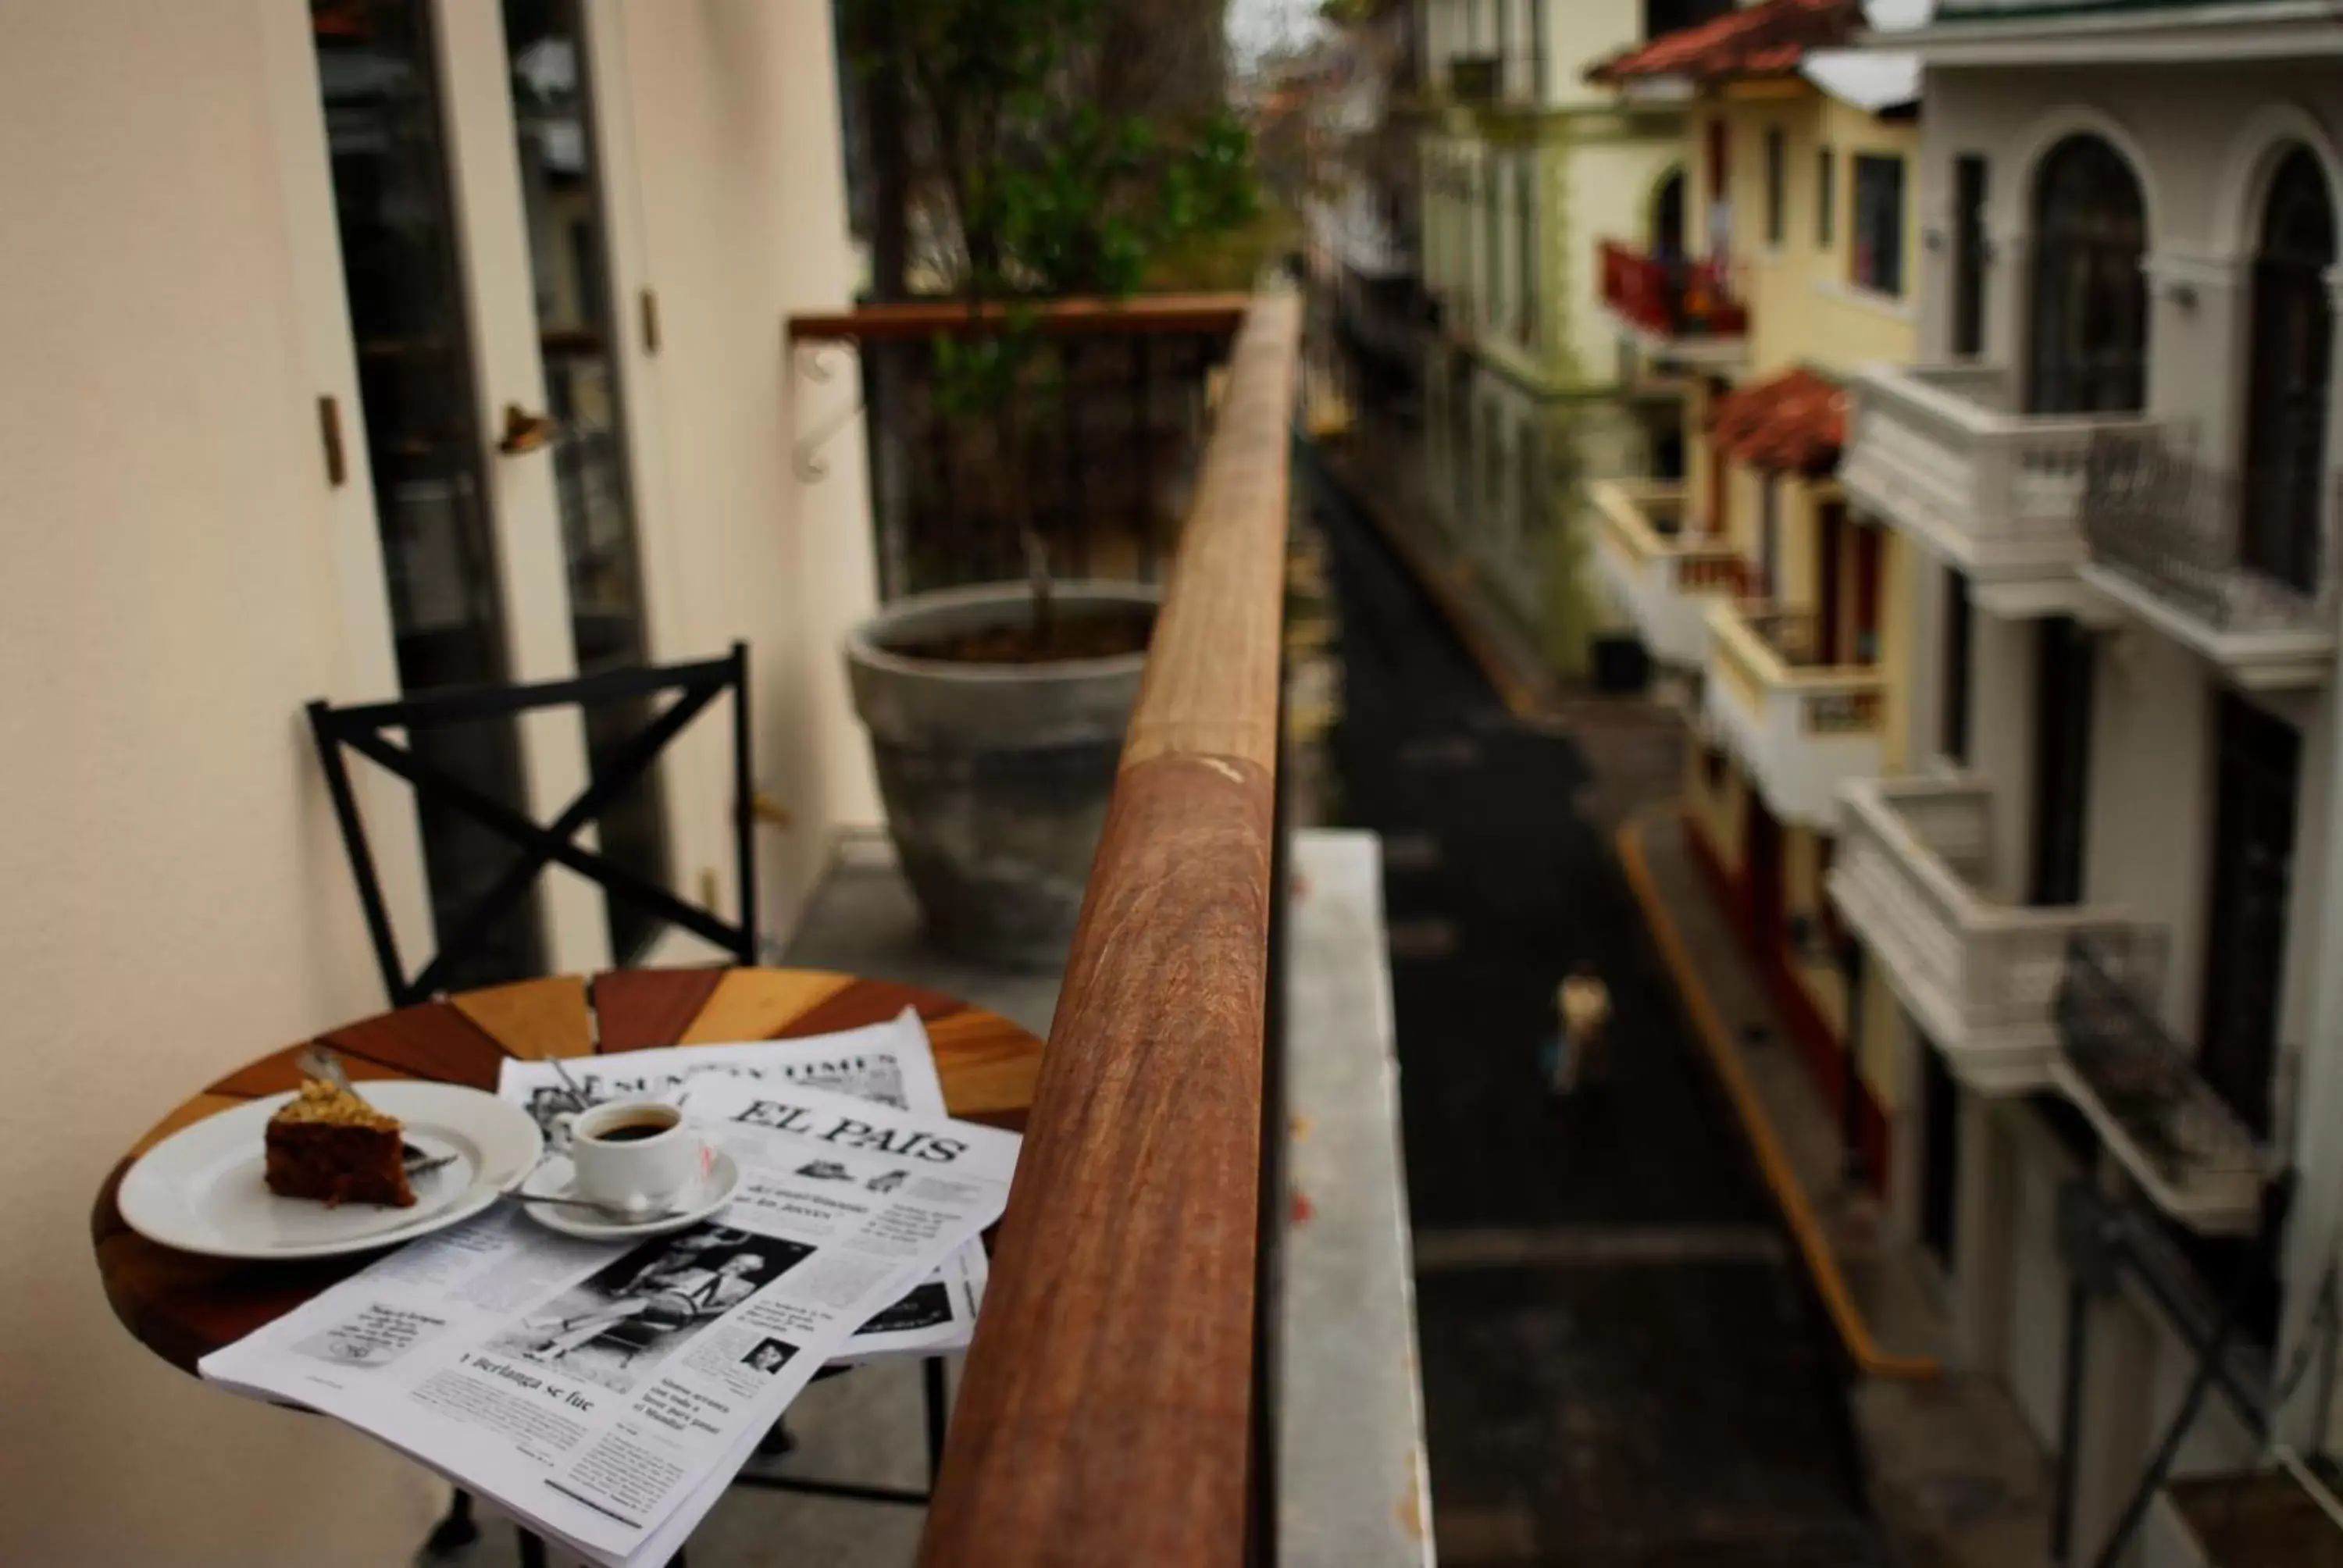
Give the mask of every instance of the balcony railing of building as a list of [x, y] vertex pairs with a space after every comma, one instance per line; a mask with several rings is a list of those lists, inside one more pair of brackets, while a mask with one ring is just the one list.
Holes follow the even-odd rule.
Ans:
[[880, 306], [792, 318], [789, 334], [800, 373], [796, 396], [803, 407], [793, 458], [802, 477], [818, 479], [828, 468], [824, 445], [856, 409], [850, 388], [822, 398], [840, 347], [857, 349], [882, 593], [889, 599], [917, 591], [1021, 578], [1026, 570], [1016, 515], [1028, 508], [1061, 576], [1156, 581], [1174, 546], [1193, 487], [1206, 423], [1207, 388], [1247, 310], [1243, 294], [1038, 301], [1016, 308], [1040, 343], [1008, 417], [954, 417], [940, 403], [950, 395], [938, 366], [947, 345], [1000, 334], [1011, 317], [1002, 308], [940, 301]]
[[2028, 908], [2003, 903], [1984, 892], [1992, 798], [1988, 788], [1972, 779], [1916, 777], [1846, 783], [1829, 888], [1845, 919], [1883, 963], [1896, 990], [1964, 1082], [1983, 1092], [2033, 1091], [2047, 1084], [2058, 1039], [2051, 1015], [2074, 935], [2119, 924], [2117, 913], [2087, 908]]
[[1753, 568], [1725, 539], [1693, 528], [1682, 484], [1651, 479], [1593, 482], [1586, 491], [1600, 528], [1601, 568], [1654, 655], [1674, 665], [1699, 664], [1708, 648], [1707, 610], [1717, 599], [1741, 599], [1755, 589]]
[[2060, 1089], [2077, 1103], [2151, 1201], [2169, 1217], [2205, 1234], [2245, 1234], [2258, 1223], [2268, 1157], [2249, 1130], [2197, 1071], [2192, 1054], [2164, 1025], [2157, 1012], [2167, 960], [2168, 934], [2157, 927], [2128, 926], [2076, 933], [2055, 1001], [2062, 1050], [2052, 1073]]
[[2216, 634], [2307, 634], [2331, 639], [2336, 621], [2333, 555], [2323, 544], [2329, 520], [2343, 515], [2343, 476], [2303, 467], [2227, 473], [2197, 460], [2189, 427], [2167, 424], [2144, 431], [2099, 430], [2090, 445], [2080, 507], [2091, 563], [2127, 582], [2182, 619]]
[[1652, 338], [1678, 344], [1687, 340], [1738, 340], [1746, 334], [1748, 324], [1746, 310], [1735, 296], [1728, 273], [1711, 263], [1683, 258], [1663, 259], [1645, 255], [1620, 242], [1605, 240], [1599, 245], [1602, 300], [1614, 316]]
[[1242, 332], [1181, 541], [1069, 963], [920, 1553], [922, 1564], [1242, 1563], [1274, 1516], [1261, 1336], [1268, 1244], [1264, 1128], [1282, 1128], [1267, 1045], [1272, 984], [1280, 664], [1291, 434], [1302, 311], [1292, 296], [1254, 303]]
[[1502, 53], [1458, 54], [1448, 58], [1446, 81], [1449, 95], [1453, 102], [1478, 106], [1528, 105], [1537, 103], [1545, 92], [1544, 75], [1539, 55], [1534, 50], [1523, 49]]
[[1849, 437], [1840, 471], [1841, 483], [1860, 505], [1916, 534], [1986, 584], [2013, 579], [2067, 578], [2085, 555], [2079, 516], [2091, 444], [2105, 431], [2139, 436], [2157, 425], [2137, 415], [2035, 417], [2016, 413], [2012, 378], [1999, 366], [1956, 365], [1866, 368], [1849, 386]]
[[1804, 824], [1826, 828], [1835, 819], [1835, 791], [1847, 779], [1875, 776], [1880, 770], [1886, 692], [1885, 678], [1875, 666], [1823, 664], [1819, 623], [1809, 610], [1783, 608], [1766, 600], [1716, 606], [1710, 612], [1711, 654], [1705, 699], [1707, 714], [1730, 736], [1775, 815]]

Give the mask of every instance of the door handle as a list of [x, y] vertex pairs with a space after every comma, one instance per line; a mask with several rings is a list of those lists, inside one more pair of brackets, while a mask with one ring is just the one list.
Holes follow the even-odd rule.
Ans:
[[497, 445], [498, 452], [508, 455], [518, 455], [536, 450], [548, 445], [556, 434], [556, 422], [543, 414], [531, 414], [516, 403], [508, 403], [504, 407], [502, 432]]

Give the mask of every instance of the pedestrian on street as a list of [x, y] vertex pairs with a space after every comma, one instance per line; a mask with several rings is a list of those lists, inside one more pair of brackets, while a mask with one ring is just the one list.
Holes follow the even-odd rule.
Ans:
[[1574, 964], [1556, 992], [1559, 1030], [1556, 1049], [1549, 1075], [1550, 1090], [1558, 1098], [1570, 1096], [1581, 1082], [1601, 1074], [1600, 1054], [1611, 1010], [1610, 993], [1590, 962], [1583, 960]]

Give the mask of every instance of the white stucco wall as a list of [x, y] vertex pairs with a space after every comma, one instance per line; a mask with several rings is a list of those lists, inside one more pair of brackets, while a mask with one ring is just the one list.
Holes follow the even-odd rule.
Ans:
[[[2036, 167], [2043, 155], [2069, 133], [2103, 136], [2128, 160], [2142, 186], [2148, 233], [2148, 412], [2189, 422], [2198, 454], [2219, 468], [2239, 462], [2247, 400], [2250, 267], [2269, 175], [2283, 147], [2308, 146], [2343, 206], [2343, 76], [2333, 59], [2287, 59], [2247, 64], [1932, 69], [1926, 83], [1919, 219], [1937, 237], [1953, 234], [1954, 158], [1966, 153], [1988, 160], [1986, 359], [2009, 367], [2023, 365]], [[2212, 752], [2217, 673], [2153, 628], [2126, 625], [2103, 639], [2098, 668], [2087, 866], [2087, 895], [2171, 931], [2167, 1016], [2182, 1040], [2197, 1037], [2215, 795]], [[2335, 1043], [2343, 1011], [2333, 808], [2338, 739], [2332, 679], [2317, 689], [2255, 696], [2303, 736], [2292, 893], [2282, 980], [2280, 1048], [2303, 1048], [2291, 1155], [2303, 1168], [2287, 1268], [2290, 1323], [2298, 1326], [2343, 1220], [2343, 1152], [2325, 1131], [2343, 1106], [2343, 1053]], [[1976, 695], [1971, 762], [1996, 788], [1994, 864], [1997, 891], [2020, 893], [2030, 831], [2033, 682], [2031, 628], [1979, 616], [1976, 623]], [[1921, 357], [1949, 357], [1955, 246], [1944, 242], [1918, 248]], [[2329, 464], [2343, 461], [2343, 358], [2330, 406]], [[2137, 1372], [2167, 1402], [2172, 1379], [2168, 1354]], [[2306, 1436], [2316, 1418], [2298, 1409], [2295, 1435]], [[2018, 1338], [2054, 1331], [2028, 1324]]]
[[[318, 217], [290, 182], [278, 65], [307, 57], [307, 9], [297, 0], [0, 1], [0, 522], [13, 548], [0, 601], [10, 699], [0, 707], [0, 800], [7, 815], [0, 946], [8, 955], [7, 1097], [0, 1105], [0, 1247], [12, 1285], [0, 1295], [0, 1562], [43, 1565], [404, 1563], [445, 1496], [421, 1472], [330, 1424], [206, 1392], [133, 1342], [101, 1298], [85, 1219], [101, 1180], [128, 1141], [171, 1104], [239, 1061], [381, 1005], [379, 990], [298, 710], [382, 665], [381, 625], [346, 614], [336, 495], [325, 486], [317, 433], [319, 347], [307, 332], [295, 259]], [[757, 644], [761, 769], [799, 825], [768, 839], [774, 915], [785, 913], [829, 820], [876, 815], [830, 643], [870, 593], [858, 437], [833, 442], [829, 482], [801, 492], [789, 476], [780, 318], [789, 308], [840, 304], [848, 284], [826, 8], [738, 0], [626, 0], [624, 118], [639, 142], [635, 184], [646, 272], [663, 302], [667, 344], [652, 363], [662, 460], [644, 479], [655, 635], [661, 653], [707, 651], [740, 634]], [[722, 806], [689, 767], [679, 773], [679, 867], [704, 859]]]
[[1558, 347], [1577, 379], [1596, 384], [1616, 381], [1620, 368], [1618, 328], [1602, 305], [1599, 244], [1612, 239], [1641, 247], [1648, 245], [1654, 201], [1664, 175], [1683, 164], [1682, 123], [1674, 117], [1623, 117], [1569, 144], [1560, 177], [1566, 203], [1565, 252], [1553, 261], [1563, 288], [1556, 307], [1565, 329]]

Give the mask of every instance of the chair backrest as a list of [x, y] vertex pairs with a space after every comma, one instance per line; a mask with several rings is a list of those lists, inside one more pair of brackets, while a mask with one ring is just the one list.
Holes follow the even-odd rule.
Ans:
[[[407, 1006], [444, 991], [457, 965], [484, 944], [524, 900], [547, 865], [558, 864], [600, 885], [608, 893], [733, 952], [743, 965], [758, 962], [757, 904], [752, 835], [753, 803], [746, 645], [736, 642], [727, 657], [693, 663], [624, 668], [532, 685], [458, 688], [389, 701], [335, 708], [319, 699], [307, 710], [386, 987], [394, 1006]], [[733, 813], [740, 918], [736, 923], [679, 899], [639, 873], [574, 840], [651, 767], [666, 746], [721, 693], [733, 694]], [[410, 978], [399, 953], [347, 763], [346, 751], [354, 751], [408, 782], [419, 799], [457, 813], [516, 848], [515, 861], [451, 922], [443, 908], [439, 950]], [[413, 733], [442, 726], [504, 719], [543, 709], [653, 699], [671, 692], [676, 699], [597, 759], [589, 785], [548, 826], [388, 738], [387, 731]]]

